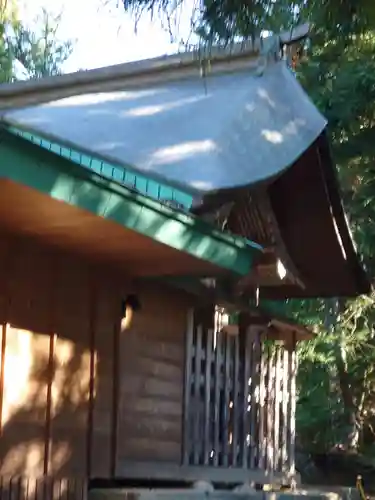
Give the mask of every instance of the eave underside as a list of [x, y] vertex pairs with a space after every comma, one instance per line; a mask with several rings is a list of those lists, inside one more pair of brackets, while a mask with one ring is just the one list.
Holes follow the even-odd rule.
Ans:
[[135, 276], [180, 275], [204, 276], [245, 275], [250, 271], [254, 254], [260, 251], [239, 238], [226, 235], [186, 214], [179, 214], [171, 209], [114, 184], [104, 178], [88, 172], [76, 165], [2, 130], [0, 138], [0, 228], [4, 231], [39, 239], [51, 245], [83, 254], [89, 258], [103, 261], [116, 267], [120, 266]]
[[[230, 202], [226, 223], [226, 229], [235, 234], [250, 238], [261, 245], [266, 251], [259, 258], [251, 273], [242, 280], [238, 288], [239, 292], [252, 295], [259, 286], [261, 297], [273, 299], [292, 297], [317, 297], [354, 296], [369, 292], [370, 286], [365, 273], [359, 261], [345, 216], [340, 197], [338, 184], [328, 149], [325, 132], [292, 166], [271, 182], [239, 192], [235, 198], [232, 193], [231, 198], [216, 196], [207, 200], [208, 205], [196, 207], [195, 213], [203, 214]], [[286, 276], [281, 280], [276, 265], [279, 258], [287, 270]]]
[[[315, 297], [352, 296], [369, 292], [369, 284], [356, 254], [341, 202], [338, 184], [328, 149], [328, 143], [324, 133], [291, 167], [283, 172], [275, 179], [245, 189], [220, 192], [205, 198], [203, 205], [193, 207], [193, 213], [209, 220], [210, 225], [216, 220], [219, 232], [224, 229], [228, 232], [248, 239], [257, 243], [263, 247], [264, 252], [257, 255], [251, 272], [238, 284], [237, 291], [252, 298], [259, 287], [262, 298], [283, 299], [290, 297]], [[280, 260], [286, 270], [286, 276], [281, 278], [278, 267]]]

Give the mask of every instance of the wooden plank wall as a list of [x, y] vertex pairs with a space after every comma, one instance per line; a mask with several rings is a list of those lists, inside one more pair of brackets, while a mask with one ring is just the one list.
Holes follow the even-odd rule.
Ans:
[[142, 311], [135, 315], [131, 330], [125, 333], [126, 338], [121, 342], [120, 353], [122, 362], [120, 370], [121, 392], [121, 401], [119, 421], [119, 474], [129, 458], [141, 461], [167, 461], [179, 464], [181, 459], [183, 390], [185, 338], [188, 304], [185, 297], [174, 290], [164, 289], [162, 294], [159, 286], [140, 291]]
[[125, 279], [106, 273], [107, 269], [88, 266], [83, 258], [64, 255], [31, 242], [0, 235], [0, 474], [7, 489], [17, 481], [44, 481], [43, 476], [81, 481], [88, 477], [109, 478], [120, 474], [127, 460], [180, 460], [183, 383], [184, 332], [186, 328], [186, 298], [180, 298], [177, 293], [155, 288], [138, 290], [143, 309], [136, 317], [133, 328], [120, 334], [121, 302], [127, 287]]
[[[113, 344], [111, 340], [117, 311], [117, 322], [120, 315], [120, 294], [115, 283], [84, 264], [83, 260], [62, 255], [27, 241], [2, 237], [1, 242], [0, 275], [2, 356], [1, 363], [1, 411], [0, 476], [22, 476], [38, 478], [43, 475], [52, 475], [56, 477], [84, 477], [92, 473], [110, 475], [111, 435], [110, 419], [112, 404], [113, 364]], [[96, 297], [92, 296], [92, 280], [100, 282], [100, 289]]]
[[2, 476], [0, 479], [0, 496], [1, 500], [87, 500], [87, 481], [84, 479], [62, 479], [46, 477], [35, 478], [27, 477], [6, 477]]
[[295, 381], [295, 352], [273, 342], [260, 342], [249, 328], [240, 329], [240, 335], [232, 335], [220, 332], [220, 325], [205, 322], [198, 313], [192, 322], [190, 332], [187, 338], [187, 351], [189, 359], [186, 366], [186, 380], [185, 407], [186, 411], [184, 443], [184, 463], [188, 465], [209, 465], [223, 467], [234, 467], [279, 472], [294, 472]]

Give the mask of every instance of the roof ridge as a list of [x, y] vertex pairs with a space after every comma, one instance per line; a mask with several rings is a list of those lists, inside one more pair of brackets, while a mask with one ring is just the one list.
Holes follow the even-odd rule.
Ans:
[[304, 24], [286, 32], [268, 37], [264, 39], [260, 38], [228, 45], [224, 47], [217, 46], [211, 48], [207, 55], [196, 49], [191, 51], [84, 71], [48, 77], [37, 80], [30, 80], [0, 85], [0, 119], [2, 111], [39, 104], [86, 93], [105, 92], [128, 89], [147, 85], [164, 83], [170, 81], [193, 77], [202, 74], [202, 61], [209, 61], [209, 74], [226, 73], [239, 70], [258, 69], [259, 63], [264, 64], [263, 60], [266, 51], [273, 51], [277, 40], [282, 44], [292, 44], [307, 36], [309, 32], [309, 24]]

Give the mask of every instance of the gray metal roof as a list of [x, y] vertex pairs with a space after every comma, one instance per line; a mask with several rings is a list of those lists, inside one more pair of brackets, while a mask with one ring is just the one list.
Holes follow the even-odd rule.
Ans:
[[198, 77], [158, 83], [144, 88], [78, 95], [44, 104], [6, 112], [1, 118], [6, 122], [41, 134], [59, 142], [127, 167], [139, 173], [194, 194], [202, 194], [225, 189], [244, 186], [273, 177], [292, 164], [317, 138], [327, 124], [282, 60], [267, 66], [261, 76], [254, 75], [254, 69], [243, 67], [230, 73], [216, 74], [203, 78]]

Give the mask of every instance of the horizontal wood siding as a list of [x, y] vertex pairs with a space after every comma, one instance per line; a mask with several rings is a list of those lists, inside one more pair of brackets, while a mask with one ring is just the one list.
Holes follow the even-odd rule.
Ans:
[[131, 459], [151, 461], [171, 461], [180, 464], [181, 458], [184, 357], [188, 304], [185, 297], [169, 289], [149, 288], [139, 290], [142, 309], [134, 318], [131, 328], [122, 335], [120, 341], [120, 404], [118, 457], [122, 465]]
[[[184, 294], [158, 287], [145, 287], [137, 290], [143, 309], [135, 315], [131, 330], [120, 333], [121, 303], [126, 293], [133, 292], [126, 277], [107, 273], [107, 269], [88, 264], [84, 258], [64, 254], [24, 239], [16, 238], [0, 233], [0, 477], [8, 490], [13, 487], [7, 478], [20, 478], [21, 482], [49, 476], [56, 479], [93, 477], [110, 478], [120, 472], [125, 461], [158, 460], [180, 462], [184, 350], [184, 336], [186, 325], [187, 298]], [[3, 485], [0, 498], [6, 498]]]

